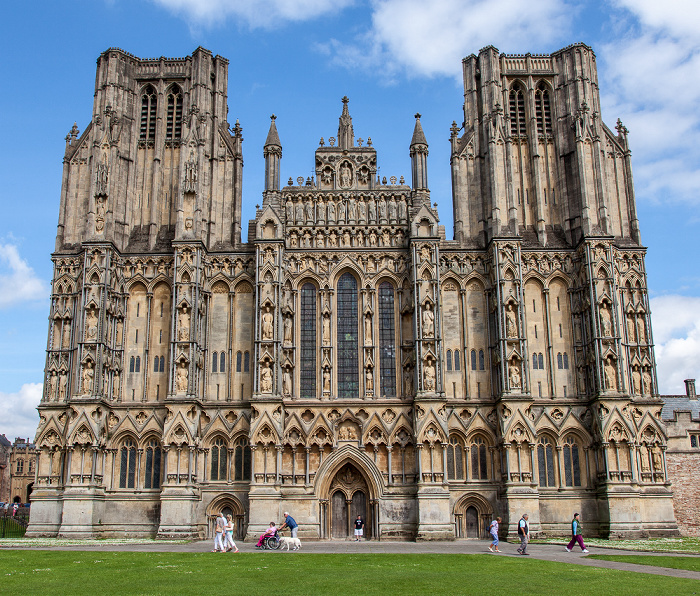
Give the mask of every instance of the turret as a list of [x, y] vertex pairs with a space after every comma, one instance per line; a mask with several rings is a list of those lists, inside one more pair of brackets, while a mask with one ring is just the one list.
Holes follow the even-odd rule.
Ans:
[[414, 131], [410, 146], [410, 153], [412, 168], [412, 186], [414, 191], [419, 190], [428, 190], [427, 166], [428, 146], [422, 127], [420, 120], [421, 115], [418, 112], [415, 116], [416, 120]]
[[273, 113], [271, 117], [271, 123], [264, 147], [265, 169], [265, 191], [279, 191], [280, 187], [280, 162], [282, 155], [282, 149], [275, 123], [276, 117]]
[[338, 140], [338, 145], [341, 150], [346, 150], [352, 148], [354, 145], [354, 132], [352, 123], [352, 119], [349, 113], [348, 106], [349, 98], [345, 95], [342, 99], [343, 105], [342, 113], [339, 119]]

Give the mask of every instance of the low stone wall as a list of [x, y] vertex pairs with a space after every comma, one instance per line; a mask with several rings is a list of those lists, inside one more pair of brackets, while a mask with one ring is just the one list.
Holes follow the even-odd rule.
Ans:
[[672, 484], [674, 508], [678, 525], [682, 534], [686, 536], [700, 537], [700, 494], [700, 451], [667, 451], [666, 456], [668, 474]]

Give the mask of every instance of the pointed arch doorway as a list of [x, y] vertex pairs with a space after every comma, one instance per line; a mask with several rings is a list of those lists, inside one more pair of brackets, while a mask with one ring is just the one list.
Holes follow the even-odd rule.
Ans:
[[359, 514], [364, 522], [364, 539], [371, 538], [373, 524], [372, 513], [373, 508], [369, 506], [369, 489], [363, 474], [351, 463], [346, 463], [338, 471], [331, 482], [329, 491], [330, 497], [330, 538], [338, 540], [344, 540], [354, 536], [354, 521]]
[[245, 511], [240, 502], [235, 496], [226, 493], [214, 498], [207, 508], [207, 538], [213, 538], [215, 530], [215, 519], [219, 513], [224, 513], [224, 516], [231, 515], [234, 523], [234, 540], [244, 540], [247, 530], [247, 518]]

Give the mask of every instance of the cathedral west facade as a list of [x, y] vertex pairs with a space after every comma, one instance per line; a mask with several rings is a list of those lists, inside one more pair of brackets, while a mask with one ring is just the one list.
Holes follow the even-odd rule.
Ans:
[[665, 458], [666, 438], [658, 397], [644, 258], [635, 206], [627, 131], [619, 121], [613, 131], [601, 119], [595, 54], [581, 43], [548, 55], [505, 55], [490, 46], [464, 59], [464, 112], [450, 129], [455, 240], [447, 240], [428, 186], [428, 145], [417, 114], [410, 146], [411, 180], [379, 178], [377, 148], [355, 136], [347, 98], [343, 98], [337, 138], [320, 139], [313, 178], [282, 179], [282, 146], [273, 117], [264, 149], [265, 183], [262, 201], [242, 243], [242, 128], [227, 122], [227, 60], [201, 48], [183, 59], [141, 59], [114, 48], [98, 57], [93, 117], [81, 135], [75, 125], [66, 140], [44, 386], [36, 444], [39, 455], [28, 535], [201, 537], [209, 534], [210, 515], [223, 509], [235, 516], [238, 537], [255, 535], [288, 509], [307, 538], [347, 538], [354, 517], [362, 514], [370, 539], [447, 539], [482, 536], [492, 516], [501, 515], [507, 528], [528, 511], [533, 532], [566, 534], [572, 511], [581, 511], [590, 533], [614, 537], [678, 533]]

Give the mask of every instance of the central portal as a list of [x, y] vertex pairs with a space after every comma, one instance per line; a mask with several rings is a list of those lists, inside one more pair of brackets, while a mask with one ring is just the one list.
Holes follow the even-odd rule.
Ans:
[[331, 518], [330, 523], [332, 539], [347, 539], [354, 536], [354, 522], [359, 514], [364, 522], [364, 539], [371, 538], [372, 521], [369, 517], [368, 500], [368, 489], [367, 484], [363, 476], [354, 465], [347, 463], [338, 472], [332, 481], [330, 489], [331, 499]]

